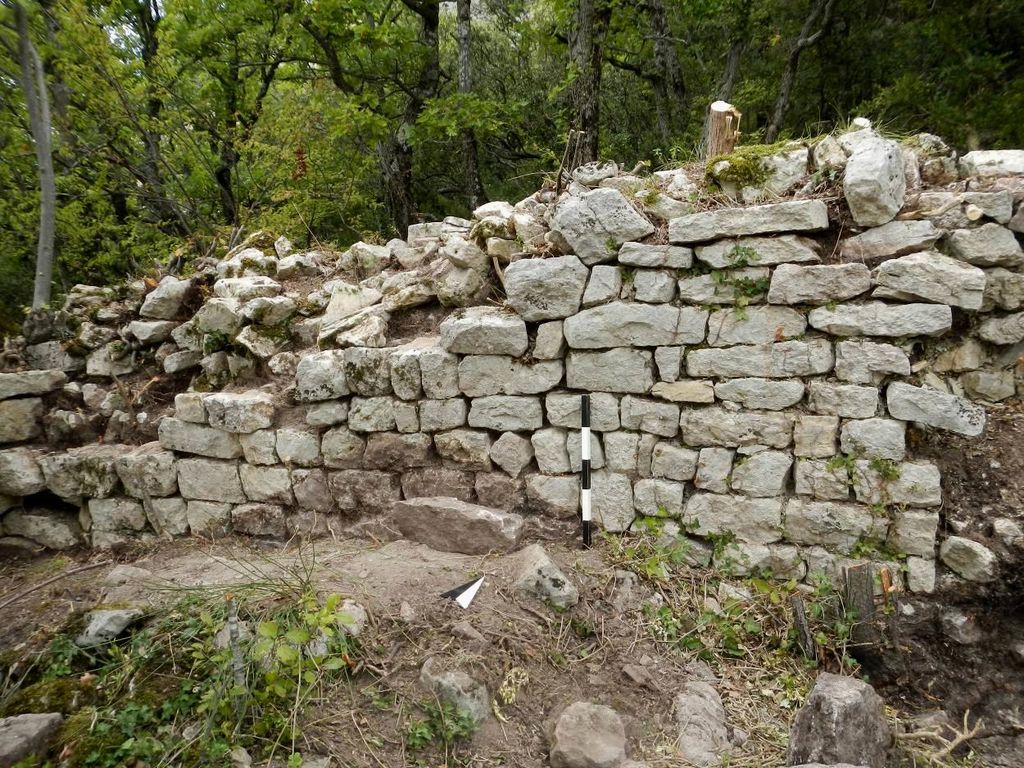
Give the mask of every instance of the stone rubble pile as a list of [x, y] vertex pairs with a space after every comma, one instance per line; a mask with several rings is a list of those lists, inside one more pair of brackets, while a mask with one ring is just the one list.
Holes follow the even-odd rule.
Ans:
[[[402, 528], [443, 539], [456, 520], [471, 526], [461, 551], [514, 548], [526, 513], [570, 518], [578, 513], [580, 393], [592, 394], [593, 512], [604, 529], [624, 532], [639, 518], [663, 518], [697, 563], [727, 565], [740, 573], [768, 570], [789, 579], [832, 573], [860, 557], [882, 560], [914, 591], [932, 591], [943, 560], [942, 578], [988, 581], [999, 568], [994, 554], [978, 541], [939, 541], [940, 471], [908, 453], [907, 428], [926, 427], [973, 437], [985, 430], [985, 404], [1018, 396], [1024, 340], [1023, 172], [1018, 151], [972, 152], [958, 161], [938, 141], [900, 145], [865, 128], [763, 159], [760, 182], [730, 191], [749, 206], [702, 207], [699, 184], [682, 169], [643, 178], [585, 166], [561, 197], [546, 189], [518, 203], [487, 203], [466, 219], [412, 225], [406, 241], [356, 245], [343, 254], [295, 253], [289, 242], [258, 235], [191, 275], [115, 288], [75, 287], [57, 318], [26, 329], [23, 372], [0, 373], [0, 531], [9, 546], [112, 547], [158, 535], [222, 536], [231, 532], [276, 539], [322, 533], [342, 521], [387, 511]], [[452, 309], [435, 333], [410, 340], [388, 338], [391, 316], [434, 302]], [[155, 415], [132, 406], [136, 394], [154, 375], [179, 384], [172, 413]], [[824, 177], [840, 179], [851, 221], [837, 244], [835, 215], [814, 189]], [[503, 305], [487, 301], [498, 283], [507, 298]]]

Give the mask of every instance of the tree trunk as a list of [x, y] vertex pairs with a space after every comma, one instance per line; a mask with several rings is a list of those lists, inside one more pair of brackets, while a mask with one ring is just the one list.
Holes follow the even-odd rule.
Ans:
[[238, 208], [233, 186], [233, 174], [239, 159], [238, 154], [229, 143], [223, 142], [220, 148], [218, 165], [214, 172], [214, 176], [218, 189], [221, 205], [221, 209], [226, 223], [233, 225], [238, 225]]
[[412, 148], [399, 134], [386, 140], [379, 142], [377, 146], [378, 164], [383, 177], [386, 202], [393, 224], [400, 237], [407, 236], [408, 225], [413, 222], [414, 206], [412, 194], [413, 158]]
[[[729, 51], [726, 63], [716, 96], [718, 101], [728, 102], [731, 100], [739, 72], [742, 56], [747, 46], [749, 39], [749, 25], [752, 0], [746, 0], [739, 8], [735, 24], [731, 27], [734, 41]], [[710, 111], [704, 121], [700, 145], [703, 153], [708, 145], [711, 126], [710, 120], [711, 116]]]
[[664, 5], [662, 0], [647, 0], [645, 6], [654, 43], [654, 62], [658, 76], [654, 86], [660, 134], [664, 143], [669, 144], [673, 133], [681, 129], [686, 110], [687, 93], [683, 76]]
[[[471, 0], [457, 0], [458, 76], [458, 91], [463, 94], [472, 94], [471, 49]], [[465, 192], [469, 208], [471, 212], [486, 200], [480, 174], [477, 142], [473, 129], [466, 127], [462, 133], [462, 139], [464, 158], [464, 178]]]
[[56, 204], [55, 178], [51, 146], [51, 123], [48, 94], [43, 72], [43, 64], [31, 39], [27, 14], [21, 3], [15, 2], [13, 6], [18, 37], [18, 53], [22, 79], [22, 84], [37, 161], [41, 188], [40, 215], [32, 309], [38, 310], [50, 303], [53, 272]]
[[[780, 85], [772, 116], [765, 133], [765, 143], [772, 143], [776, 140], [781, 130], [790, 99], [793, 85], [795, 81], [801, 54], [803, 50], [812, 46], [822, 37], [829, 23], [835, 0], [812, 0], [811, 6], [797, 39], [791, 47], [788, 59], [780, 81]], [[820, 20], [820, 26], [816, 32], [810, 32]]]
[[572, 27], [569, 37], [570, 61], [575, 71], [571, 89], [571, 95], [574, 113], [574, 127], [585, 133], [581, 161], [584, 163], [599, 159], [599, 103], [602, 68], [602, 48], [612, 10], [605, 0], [577, 0]]

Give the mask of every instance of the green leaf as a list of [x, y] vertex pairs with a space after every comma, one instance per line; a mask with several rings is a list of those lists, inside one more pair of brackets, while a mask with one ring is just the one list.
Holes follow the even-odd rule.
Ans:
[[301, 645], [310, 641], [310, 634], [305, 628], [299, 627], [295, 627], [288, 630], [285, 634], [285, 638], [296, 645]]
[[258, 635], [265, 638], [276, 638], [279, 633], [279, 628], [277, 623], [273, 621], [267, 621], [259, 623], [257, 630]]
[[276, 648], [276, 656], [282, 663], [289, 664], [296, 662], [299, 658], [299, 651], [292, 646], [286, 645], [281, 645]]

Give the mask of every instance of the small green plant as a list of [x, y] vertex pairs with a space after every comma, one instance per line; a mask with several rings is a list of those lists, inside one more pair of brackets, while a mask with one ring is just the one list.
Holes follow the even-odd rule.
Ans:
[[884, 482], [893, 482], [897, 480], [901, 477], [901, 472], [899, 463], [893, 460], [879, 457], [870, 459], [869, 468], [879, 476]]
[[736, 245], [731, 250], [726, 256], [732, 268], [741, 268], [750, 266], [759, 262], [760, 258], [758, 252], [750, 246]]
[[433, 747], [443, 753], [443, 765], [450, 766], [456, 764], [458, 747], [470, 738], [476, 730], [476, 723], [470, 713], [459, 709], [446, 702], [425, 702], [418, 706], [424, 716], [407, 724], [404, 736], [405, 746], [412, 751], [420, 751]]

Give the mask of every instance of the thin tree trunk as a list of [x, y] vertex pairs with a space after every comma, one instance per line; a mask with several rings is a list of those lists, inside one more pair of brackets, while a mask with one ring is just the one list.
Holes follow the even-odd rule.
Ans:
[[682, 71], [665, 8], [662, 0], [647, 0], [645, 6], [654, 43], [654, 61], [658, 77], [654, 86], [660, 134], [664, 143], [669, 143], [673, 133], [681, 128], [686, 111], [687, 93]]
[[[736, 22], [732, 28], [734, 41], [730, 48], [716, 96], [717, 101], [730, 102], [738, 76], [743, 54], [749, 42], [749, 23], [752, 0], [747, 0], [740, 6]], [[711, 128], [710, 111], [706, 116], [703, 126], [700, 146], [704, 151], [708, 146]]]
[[27, 14], [21, 3], [15, 2], [13, 6], [18, 37], [18, 52], [22, 78], [22, 84], [37, 161], [41, 188], [40, 216], [32, 310], [38, 310], [50, 303], [53, 272], [56, 204], [55, 180], [51, 144], [51, 122], [48, 93], [43, 71], [43, 64], [31, 39]]
[[575, 71], [571, 90], [575, 127], [584, 133], [581, 162], [585, 163], [599, 159], [599, 101], [602, 70], [602, 48], [612, 9], [604, 0], [577, 0], [572, 27], [569, 37], [570, 59]]
[[[791, 47], [788, 59], [780, 81], [780, 85], [771, 120], [766, 128], [765, 143], [773, 143], [780, 133], [791, 96], [792, 88], [795, 81], [801, 54], [805, 49], [814, 45], [823, 35], [829, 23], [835, 0], [813, 0], [809, 13], [803, 24], [798, 38]], [[820, 26], [816, 32], [810, 32], [820, 21]]]
[[[471, 49], [471, 0], [457, 0], [458, 76], [459, 93], [472, 94]], [[464, 173], [465, 194], [471, 211], [483, 203], [486, 198], [480, 174], [478, 150], [476, 138], [473, 130], [467, 127], [463, 130], [462, 140], [465, 166]]]

